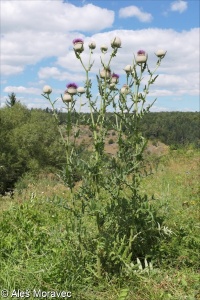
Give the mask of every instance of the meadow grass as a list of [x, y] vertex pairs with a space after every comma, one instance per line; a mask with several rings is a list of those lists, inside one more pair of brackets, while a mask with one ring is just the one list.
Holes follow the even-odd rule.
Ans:
[[[200, 299], [199, 288], [199, 206], [199, 153], [193, 150], [173, 151], [159, 158], [159, 163], [155, 163], [155, 157], [148, 159], [152, 166], [152, 175], [144, 178], [141, 188], [142, 192], [148, 195], [150, 204], [155, 206], [166, 215], [165, 226], [174, 233], [171, 236], [162, 240], [158, 250], [160, 261], [153, 264], [153, 269], [136, 267], [135, 271], [125, 277], [107, 276], [107, 273], [98, 283], [89, 270], [89, 264], [93, 263], [86, 256], [84, 264], [81, 260], [80, 250], [76, 236], [71, 234], [73, 222], [70, 212], [70, 191], [53, 175], [42, 174], [37, 180], [33, 180], [28, 176], [18, 183], [13, 200], [8, 195], [0, 199], [1, 210], [0, 217], [1, 250], [0, 267], [0, 286], [11, 291], [15, 289], [33, 291], [33, 289], [47, 291], [72, 291], [72, 299], [83, 299], [98, 300], [102, 299], [153, 300], [163, 299], [184, 300]], [[92, 216], [86, 222], [91, 228], [91, 236], [94, 230]], [[128, 290], [127, 296], [122, 297], [122, 291], [127, 288]], [[90, 236], [86, 242], [90, 242]]]

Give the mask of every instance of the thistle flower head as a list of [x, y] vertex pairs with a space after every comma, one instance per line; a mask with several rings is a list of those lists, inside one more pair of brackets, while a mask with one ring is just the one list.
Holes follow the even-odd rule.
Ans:
[[82, 43], [83, 44], [84, 43], [83, 39], [79, 38], [77, 38], [73, 40], [73, 44], [75, 45], [77, 43]]
[[65, 86], [68, 88], [72, 88], [77, 89], [79, 87], [75, 84], [77, 83], [70, 83]]
[[74, 95], [78, 92], [77, 91], [78, 86], [74, 83], [69, 83], [67, 86], [67, 93], [72, 94], [70, 95]]
[[111, 76], [111, 83], [118, 83], [119, 81], [119, 75], [115, 73], [114, 72]]
[[139, 50], [137, 53], [137, 55], [142, 55], [142, 56], [146, 55], [146, 52], [143, 50]]
[[81, 38], [77, 38], [73, 40], [74, 48], [75, 52], [78, 54], [82, 53], [84, 50], [84, 42]]
[[112, 74], [112, 78], [117, 78], [118, 80], [120, 76], [118, 74], [114, 73]]
[[146, 63], [146, 62], [148, 58], [148, 57], [147, 53], [143, 50], [139, 50], [137, 53], [137, 55], [135, 59], [137, 64], [140, 65], [144, 63]]

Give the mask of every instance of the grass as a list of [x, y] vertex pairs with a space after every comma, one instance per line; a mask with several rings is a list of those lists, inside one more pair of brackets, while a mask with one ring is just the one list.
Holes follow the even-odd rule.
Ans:
[[[158, 250], [161, 258], [159, 263], [154, 264], [151, 270], [147, 267], [142, 269], [137, 268], [126, 278], [109, 277], [105, 274], [104, 278], [98, 284], [89, 270], [89, 260], [84, 266], [80, 259], [80, 250], [76, 238], [71, 233], [72, 220], [68, 210], [63, 207], [70, 202], [69, 190], [52, 174], [41, 174], [37, 180], [27, 176], [18, 183], [13, 200], [8, 195], [0, 199], [0, 226], [1, 255], [0, 262], [0, 286], [11, 291], [15, 289], [26, 290], [40, 289], [44, 291], [71, 291], [74, 300], [84, 299], [97, 300], [103, 299], [112, 300], [116, 299], [137, 300], [156, 300], [160, 299], [187, 300], [200, 299], [199, 268], [199, 178], [199, 152], [191, 150], [186, 151], [172, 151], [162, 156], [154, 155], [148, 158], [153, 174], [144, 179], [141, 188], [143, 193], [148, 194], [150, 203], [165, 214], [166, 218], [165, 225], [174, 232], [171, 237], [163, 239]], [[128, 295], [123, 297], [123, 289], [128, 289]], [[92, 224], [90, 219], [87, 224]], [[30, 299], [34, 299], [31, 295]]]

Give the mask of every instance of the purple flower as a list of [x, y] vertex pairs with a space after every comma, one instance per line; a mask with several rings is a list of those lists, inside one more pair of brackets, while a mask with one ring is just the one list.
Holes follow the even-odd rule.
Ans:
[[79, 87], [74, 83], [70, 83], [65, 87], [69, 88], [73, 88], [77, 89]]
[[73, 40], [73, 44], [75, 45], [77, 43], [82, 43], [83, 44], [84, 43], [83, 39], [79, 38], [77, 38]]
[[137, 55], [145, 55], [145, 51], [143, 50], [139, 50], [137, 53]]
[[113, 73], [112, 76], [112, 78], [117, 78], [118, 80], [120, 76], [117, 74]]

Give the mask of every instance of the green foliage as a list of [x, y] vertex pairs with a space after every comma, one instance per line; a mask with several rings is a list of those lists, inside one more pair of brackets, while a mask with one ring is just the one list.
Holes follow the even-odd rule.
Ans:
[[[72, 199], [69, 191], [63, 196], [60, 184], [55, 191], [55, 179], [45, 178], [35, 182], [32, 177], [26, 178], [27, 194], [15, 195], [15, 205], [0, 214], [0, 285], [11, 290], [16, 289], [32, 290], [36, 288], [44, 290], [72, 290], [72, 299], [83, 300], [89, 299], [98, 300], [105, 299], [109, 300], [124, 299], [128, 300], [171, 299], [198, 299], [199, 283], [199, 244], [198, 173], [198, 151], [187, 152], [179, 151], [163, 157], [153, 175], [145, 178], [140, 190], [150, 196], [139, 200], [144, 203], [143, 210], [138, 210], [138, 218], [135, 224], [140, 234], [134, 235], [135, 226], [131, 238], [131, 246], [137, 250], [147, 239], [149, 243], [154, 242], [149, 239], [159, 232], [162, 237], [145, 259], [137, 258], [133, 260], [129, 251], [130, 247], [124, 234], [127, 229], [123, 226], [131, 215], [127, 210], [122, 214], [123, 210], [119, 204], [113, 212], [106, 192], [101, 194], [101, 202], [98, 208], [100, 210], [103, 203], [108, 205], [111, 216], [101, 217], [104, 233], [98, 243], [98, 249], [101, 253], [105, 269], [101, 280], [97, 279], [96, 266], [96, 253], [98, 232], [96, 227], [95, 216], [90, 213], [79, 219], [74, 217]], [[150, 211], [155, 219], [165, 214], [164, 224], [152, 226], [152, 216], [150, 219]], [[81, 199], [76, 198], [77, 212], [81, 213], [82, 207]], [[121, 224], [121, 234], [114, 237], [111, 233], [116, 233], [117, 224]], [[163, 230], [167, 231], [166, 222], [174, 233], [165, 236]], [[51, 195], [58, 194], [62, 196], [48, 196], [40, 193], [46, 189]], [[151, 248], [144, 245], [140, 250]], [[124, 209], [129, 207], [123, 203]], [[156, 229], [153, 236], [152, 228]], [[152, 192], [156, 194], [151, 198]], [[139, 239], [143, 233], [143, 239]], [[136, 255], [140, 252], [132, 252]], [[127, 190], [127, 200], [129, 199]], [[105, 238], [109, 238], [106, 243]]]
[[64, 160], [64, 154], [62, 153], [63, 149], [58, 138], [57, 131], [50, 115], [38, 110], [29, 110], [24, 106], [19, 103], [17, 103], [10, 108], [6, 107], [0, 110], [1, 125], [0, 138], [0, 193], [3, 193], [7, 190], [12, 189], [17, 181], [25, 172], [38, 173], [38, 171], [47, 168], [61, 168]]
[[159, 140], [164, 143], [170, 145], [174, 149], [181, 148], [192, 144], [195, 148], [199, 148], [200, 137], [199, 133], [200, 117], [200, 112], [160, 112], [158, 113], [150, 113], [145, 115], [141, 124], [141, 130], [146, 138], [151, 139], [155, 139]]
[[15, 105], [18, 101], [17, 102], [16, 96], [14, 92], [12, 92], [12, 93], [8, 95], [9, 99], [10, 100], [6, 100], [6, 105], [7, 107], [11, 107]]
[[[179, 148], [186, 147], [190, 145], [195, 148], [199, 148], [200, 142], [199, 128], [200, 122], [200, 112], [150, 112], [144, 115], [141, 123], [140, 124], [140, 129], [145, 137], [156, 142], [158, 140], [170, 146], [173, 151]], [[86, 125], [89, 117], [89, 113], [81, 113], [79, 117], [81, 125]], [[115, 124], [115, 114], [106, 112], [106, 117], [108, 121], [109, 119], [109, 124]], [[62, 112], [58, 112], [60, 123], [66, 123], [66, 113]], [[77, 119], [78, 115], [74, 114], [73, 117], [73, 122], [75, 123]], [[112, 131], [112, 136], [116, 135], [116, 131]], [[97, 118], [96, 114], [94, 114], [94, 120], [98, 119]], [[124, 124], [123, 126], [123, 132], [125, 129]], [[113, 129], [112, 125], [109, 129]]]
[[[8, 288], [7, 283], [12, 287], [20, 290], [25, 289], [33, 290], [35, 288], [46, 290], [51, 286], [51, 289], [55, 289], [59, 286], [65, 285], [68, 290], [74, 291], [79, 285], [83, 286], [87, 284], [87, 278], [84, 277], [86, 273], [83, 264], [80, 259], [80, 250], [76, 240], [72, 234], [70, 220], [69, 216], [64, 208], [59, 207], [59, 209], [52, 203], [38, 201], [35, 197], [32, 200], [17, 207], [13, 207], [10, 211], [5, 213], [1, 222], [1, 249], [0, 254], [1, 270], [5, 271], [0, 276], [0, 285]], [[64, 222], [59, 221], [62, 216]], [[10, 274], [9, 267], [12, 271]]]

